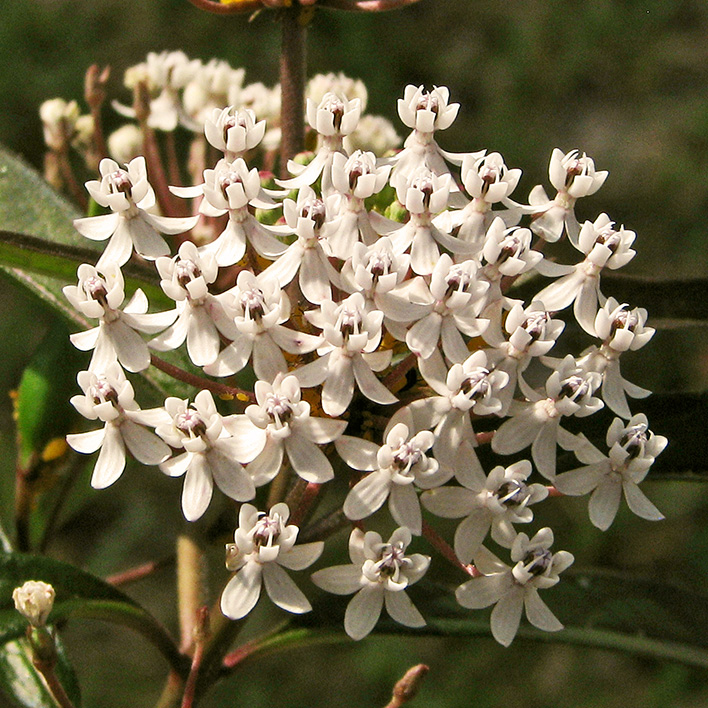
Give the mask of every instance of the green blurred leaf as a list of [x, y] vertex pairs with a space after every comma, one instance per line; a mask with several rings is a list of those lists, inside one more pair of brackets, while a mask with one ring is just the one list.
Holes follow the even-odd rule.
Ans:
[[24, 633], [27, 624], [14, 609], [11, 598], [13, 589], [21, 585], [27, 580], [41, 580], [52, 585], [56, 592], [56, 600], [49, 621], [53, 623], [80, 617], [101, 620], [125, 626], [138, 632], [158, 649], [174, 670], [182, 675], [189, 670], [189, 661], [180, 655], [172, 639], [154, 617], [128, 596], [102, 580], [70, 565], [50, 558], [14, 553], [0, 553], [0, 644], [15, 639]]
[[[56, 703], [33, 665], [27, 644], [24, 638], [8, 642], [0, 647], [0, 691], [19, 708], [56, 708]], [[78, 683], [74, 672], [65, 654], [61, 641], [56, 639], [58, 660], [55, 670], [59, 680], [75, 707], [80, 706], [80, 695]]]
[[[587, 569], [566, 572], [557, 586], [543, 594], [543, 598], [566, 627], [563, 631], [552, 633], [537, 630], [523, 619], [515, 642], [525, 638], [548, 643], [563, 643], [609, 649], [701, 667], [708, 668], [708, 596], [659, 579], [635, 576], [619, 571]], [[428, 625], [420, 629], [410, 629], [397, 624], [383, 614], [374, 633], [425, 636], [490, 637], [489, 611], [471, 611], [457, 605], [453, 589], [423, 582], [409, 591], [416, 605], [423, 610]], [[248, 646], [242, 655], [250, 657], [312, 643], [335, 642], [347, 639], [343, 629], [344, 610], [349, 599], [327, 596], [314, 603], [314, 612], [292, 618], [291, 629]]]
[[41, 457], [46, 445], [54, 438], [63, 438], [69, 431], [76, 414], [68, 399], [76, 387], [76, 376], [81, 367], [80, 363], [84, 357], [69, 343], [69, 332], [63, 321], [56, 319], [23, 372], [15, 397], [15, 416], [17, 428], [19, 451], [19, 463], [24, 470], [33, 460]]

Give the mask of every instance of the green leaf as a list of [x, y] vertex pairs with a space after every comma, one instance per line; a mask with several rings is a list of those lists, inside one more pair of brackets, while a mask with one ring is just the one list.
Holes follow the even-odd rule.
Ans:
[[52, 585], [56, 592], [56, 599], [49, 621], [53, 623], [75, 618], [85, 618], [98, 619], [128, 627], [141, 634], [159, 650], [173, 669], [183, 676], [189, 671], [189, 661], [179, 653], [172, 639], [155, 618], [127, 595], [97, 577], [54, 559], [17, 553], [0, 553], [0, 644], [15, 639], [24, 633], [27, 624], [14, 609], [11, 599], [13, 589], [21, 585], [27, 580], [41, 580]]
[[40, 459], [47, 444], [54, 438], [63, 438], [69, 430], [77, 414], [67, 400], [76, 387], [76, 378], [83, 356], [69, 343], [69, 332], [63, 321], [56, 319], [52, 325], [23, 372], [15, 397], [15, 416], [17, 428], [20, 466], [26, 470], [33, 461]]
[[[30, 651], [24, 639], [17, 639], [0, 646], [0, 693], [4, 693], [13, 704], [22, 708], [56, 708], [56, 704], [32, 662]], [[55, 671], [59, 680], [75, 707], [80, 706], [80, 695], [78, 683], [74, 672], [65, 654], [61, 641], [57, 638], [56, 642], [58, 659]]]

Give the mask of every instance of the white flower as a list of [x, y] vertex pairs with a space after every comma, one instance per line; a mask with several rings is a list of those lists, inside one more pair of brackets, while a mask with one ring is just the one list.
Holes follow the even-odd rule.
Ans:
[[279, 503], [272, 507], [267, 515], [250, 504], [242, 504], [239, 514], [239, 526], [235, 533], [234, 544], [227, 544], [227, 568], [235, 573], [224, 589], [220, 603], [222, 614], [232, 619], [241, 619], [251, 611], [258, 601], [263, 583], [270, 598], [277, 606], [289, 612], [300, 614], [312, 610], [310, 603], [283, 569], [302, 570], [316, 561], [323, 549], [323, 541], [296, 545], [298, 526], [286, 525], [290, 513], [287, 504]]
[[337, 75], [331, 72], [326, 74], [317, 74], [308, 81], [305, 92], [307, 97], [315, 106], [319, 105], [327, 93], [333, 93], [337, 95], [345, 96], [348, 100], [358, 99], [361, 104], [361, 111], [365, 111], [368, 98], [368, 93], [365, 84], [359, 79], [353, 79], [340, 72]]
[[215, 110], [219, 111], [230, 101], [231, 97], [241, 89], [245, 73], [244, 68], [234, 69], [226, 61], [211, 59], [208, 63], [199, 67], [184, 88], [182, 99], [184, 110], [189, 118], [182, 122], [195, 132], [200, 132], [206, 120]]
[[43, 627], [53, 607], [55, 596], [55, 591], [52, 585], [41, 581], [28, 580], [21, 586], [14, 589], [12, 595], [16, 610], [34, 627]]
[[397, 179], [396, 184], [398, 200], [410, 213], [410, 220], [402, 226], [389, 234], [397, 254], [410, 250], [412, 271], [419, 275], [428, 275], [432, 273], [440, 257], [439, 244], [453, 254], [471, 256], [473, 249], [471, 245], [444, 233], [433, 224], [433, 217], [447, 207], [452, 180], [449, 174], [437, 175], [426, 168], [421, 168], [414, 171], [405, 179]]
[[420, 554], [405, 555], [405, 551], [411, 540], [411, 532], [405, 527], [395, 530], [386, 544], [378, 533], [370, 531], [365, 534], [359, 529], [353, 529], [349, 542], [349, 552], [352, 564], [330, 567], [315, 572], [312, 576], [312, 582], [328, 592], [340, 595], [356, 594], [349, 603], [345, 614], [344, 629], [352, 639], [360, 640], [371, 632], [378, 620], [383, 606], [394, 621], [409, 627], [421, 627], [425, 625], [425, 621], [404, 590], [423, 576], [429, 566], [430, 558]]
[[[498, 153], [482, 154], [476, 153], [464, 155], [461, 167], [461, 179], [468, 194], [472, 197], [472, 201], [461, 210], [450, 212], [447, 216], [446, 230], [456, 229], [455, 234], [457, 238], [469, 243], [481, 245], [485, 233], [495, 219], [500, 218], [506, 227], [517, 224], [522, 211], [509, 199], [510, 195], [516, 187], [521, 175], [521, 169], [509, 170], [504, 163], [502, 156]], [[500, 202], [510, 207], [508, 210], [492, 211], [492, 206]]]
[[208, 253], [200, 254], [195, 244], [189, 240], [181, 245], [177, 256], [173, 259], [164, 257], [157, 260], [156, 265], [161, 278], [161, 286], [167, 295], [177, 301], [177, 319], [171, 327], [150, 342], [150, 347], [158, 351], [169, 351], [177, 348], [186, 340], [189, 357], [196, 366], [203, 366], [213, 363], [219, 354], [220, 333], [231, 340], [237, 335], [231, 313], [224, 309], [224, 297], [211, 295], [208, 291], [208, 285], [216, 279], [218, 271], [214, 256]]
[[418, 320], [409, 330], [405, 338], [408, 348], [424, 360], [433, 355], [441, 339], [443, 352], [451, 361], [458, 362], [464, 361], [470, 354], [461, 332], [470, 337], [479, 336], [489, 324], [488, 320], [479, 318], [480, 311], [484, 305], [484, 298], [489, 285], [477, 277], [478, 263], [473, 260], [466, 260], [460, 263], [454, 263], [448, 254], [437, 257], [430, 281], [430, 290], [429, 301], [425, 303], [428, 314]]
[[339, 198], [334, 194], [324, 201], [318, 198], [310, 187], [304, 186], [299, 190], [297, 202], [287, 198], [283, 204], [284, 216], [289, 228], [297, 234], [297, 240], [289, 246], [280, 257], [263, 272], [264, 277], [275, 277], [283, 288], [297, 276], [301, 292], [309, 302], [316, 305], [332, 298], [331, 284], [339, 285], [339, 275], [328, 260], [331, 253], [327, 240], [328, 226]]
[[506, 372], [509, 377], [509, 382], [498, 394], [503, 406], [498, 415], [507, 415], [519, 381], [534, 357], [543, 356], [554, 346], [566, 324], [560, 319], [554, 319], [541, 302], [535, 300], [525, 309], [523, 304], [517, 302], [508, 313], [503, 325], [509, 336], [508, 341], [498, 338], [496, 328], [489, 327], [482, 336], [490, 343], [497, 348], [492, 356], [496, 369]]
[[531, 444], [533, 459], [540, 473], [548, 479], [554, 480], [556, 467], [556, 444], [567, 450], [572, 449], [578, 445], [578, 438], [559, 426], [563, 416], [585, 417], [599, 410], [603, 405], [601, 400], [592, 395], [601, 384], [601, 376], [595, 372], [588, 372], [580, 368], [572, 355], [568, 355], [558, 364], [558, 368], [547, 379], [544, 395], [525, 386], [523, 391], [529, 399], [529, 403], [513, 402], [510, 411], [511, 417], [496, 432], [492, 440], [492, 449], [499, 454], [506, 455], [516, 453]]
[[322, 194], [326, 197], [333, 192], [332, 175], [332, 167], [334, 155], [343, 152], [342, 139], [355, 129], [361, 114], [361, 101], [357, 98], [350, 100], [329, 91], [318, 104], [307, 98], [306, 114], [309, 124], [319, 134], [320, 146], [312, 161], [306, 166], [300, 165], [291, 160], [288, 164], [288, 170], [296, 177], [286, 180], [276, 180], [277, 184], [288, 189], [297, 189], [311, 185], [321, 176]]
[[63, 292], [72, 305], [86, 317], [99, 319], [99, 325], [93, 329], [73, 334], [70, 338], [75, 347], [83, 351], [95, 350], [89, 365], [90, 370], [105, 371], [110, 364], [117, 359], [126, 370], [133, 372], [142, 371], [150, 365], [150, 356], [147, 344], [139, 335], [138, 331], [153, 334], [166, 328], [175, 320], [176, 312], [168, 312], [147, 314], [148, 300], [139, 288], [122, 311], [118, 309], [124, 298], [124, 283], [122, 274], [118, 265], [106, 263], [101, 274], [93, 265], [81, 264], [77, 270], [78, 286], [64, 286]]
[[559, 575], [574, 562], [573, 555], [563, 550], [552, 554], [549, 549], [553, 542], [553, 534], [550, 528], [543, 528], [531, 539], [524, 533], [518, 534], [512, 546], [511, 557], [514, 567], [509, 567], [482, 546], [475, 559], [475, 566], [484, 575], [462, 584], [456, 591], [457, 600], [464, 608], [479, 609], [495, 604], [491, 617], [491, 631], [495, 640], [504, 646], [509, 646], [517, 632], [523, 610], [532, 625], [545, 631], [559, 631], [563, 626], [540, 598], [537, 590], [551, 587], [559, 582]]
[[343, 195], [342, 211], [332, 224], [328, 232], [328, 238], [333, 254], [342, 260], [346, 260], [351, 254], [353, 246], [360, 241], [368, 245], [375, 243], [378, 238], [378, 234], [371, 222], [366, 207], [365, 200], [383, 189], [390, 173], [390, 165], [377, 166], [374, 154], [357, 151], [348, 158], [340, 153], [334, 154], [332, 168], [332, 178], [334, 190]]
[[111, 239], [96, 265], [99, 270], [111, 262], [121, 266], [129, 260], [133, 249], [144, 258], [151, 260], [169, 254], [170, 249], [160, 233], [173, 235], [187, 231], [196, 225], [199, 216], [181, 218], [161, 216], [149, 212], [155, 206], [155, 195], [148, 181], [144, 157], [138, 157], [128, 162], [126, 171], [110, 158], [104, 158], [98, 166], [102, 177], [101, 182], [94, 180], [86, 183], [86, 188], [97, 203], [112, 210], [111, 214], [83, 218], [74, 220], [74, 226], [84, 237], [99, 241]]
[[611, 296], [603, 307], [599, 309], [595, 321], [595, 334], [604, 341], [600, 347], [594, 346], [585, 351], [579, 361], [579, 366], [589, 371], [596, 371], [602, 375], [601, 395], [607, 406], [616, 414], [628, 419], [632, 416], [627, 401], [627, 396], [634, 398], [643, 398], [650, 395], [650, 391], [631, 383], [622, 377], [620, 370], [620, 356], [624, 351], [640, 349], [649, 341], [655, 332], [653, 328], [644, 326], [647, 314], [643, 308], [628, 309], [626, 304], [621, 305]]
[[579, 198], [593, 194], [601, 187], [608, 175], [608, 171], [596, 171], [593, 160], [584, 153], [578, 157], [578, 151], [574, 150], [564, 155], [562, 151], [556, 148], [552, 154], [549, 169], [550, 181], [558, 191], [554, 199], [550, 201], [541, 185], [534, 188], [528, 199], [534, 210], [534, 219], [531, 228], [545, 240], [551, 242], [557, 241], [561, 236], [565, 227], [571, 242], [577, 243], [579, 227], [574, 212], [575, 201]]
[[447, 487], [434, 489], [423, 493], [421, 500], [426, 509], [439, 516], [447, 518], [466, 517], [457, 527], [454, 540], [455, 553], [462, 563], [468, 564], [478, 551], [491, 527], [492, 540], [510, 549], [516, 536], [514, 523], [530, 523], [533, 519], [533, 514], [529, 506], [546, 498], [549, 492], [544, 485], [525, 483], [533, 469], [529, 461], [522, 460], [507, 467], [497, 466], [485, 477], [481, 470], [474, 471], [463, 487]]
[[[414, 131], [405, 139], [403, 150], [393, 158], [394, 166], [391, 184], [397, 189], [409, 181], [413, 173], [421, 169], [426, 169], [438, 176], [447, 175], [451, 178], [445, 159], [459, 165], [465, 156], [445, 152], [438, 146], [434, 138], [434, 131], [447, 129], [456, 118], [460, 104], [449, 104], [449, 90], [445, 87], [434, 87], [433, 91], [426, 92], [423, 86], [417, 87], [410, 85], [405, 88], [403, 99], [398, 99], [398, 112], [403, 123]], [[463, 207], [467, 201], [459, 191], [455, 182], [451, 182], [450, 188], [453, 192], [452, 202], [457, 206]], [[472, 154], [475, 158], [483, 156], [484, 152]]]
[[367, 398], [383, 405], [394, 403], [397, 399], [372, 372], [384, 370], [391, 362], [392, 350], [375, 351], [381, 341], [383, 313], [376, 310], [366, 312], [363, 294], [355, 293], [337, 305], [329, 299], [323, 302], [319, 311], [309, 311], [304, 314], [311, 323], [322, 330], [325, 341], [317, 350], [320, 358], [292, 372], [304, 387], [312, 387], [324, 383], [322, 394], [323, 409], [328, 415], [339, 416], [345, 411], [353, 397], [355, 383]]
[[413, 415], [416, 430], [434, 428], [435, 435], [434, 452], [440, 463], [452, 469], [456, 477], [464, 484], [474, 484], [476, 467], [481, 474], [478, 460], [473, 448], [477, 445], [470, 414], [483, 416], [497, 414], [501, 408], [499, 393], [508, 383], [508, 376], [505, 372], [492, 369], [489, 364], [485, 350], [478, 350], [470, 355], [461, 363], [454, 364], [448, 372], [439, 353], [419, 362], [419, 369], [425, 380], [438, 395], [418, 400], [396, 414], [393, 419], [396, 423], [408, 410]]
[[84, 394], [72, 397], [71, 403], [81, 415], [90, 420], [100, 420], [105, 423], [104, 427], [89, 432], [67, 435], [67, 442], [77, 452], [89, 454], [101, 449], [93, 471], [91, 485], [97, 489], [103, 489], [113, 484], [122, 475], [126, 461], [126, 447], [139, 462], [145, 465], [156, 465], [166, 460], [171, 454], [169, 447], [152, 432], [146, 429], [166, 422], [167, 415], [163, 409], [141, 410], [135, 401], [133, 388], [118, 364], [114, 362], [104, 372], [98, 373], [83, 371], [78, 374], [78, 382]]
[[310, 416], [310, 404], [301, 400], [300, 386], [295, 376], [278, 373], [271, 384], [265, 381], [257, 381], [254, 388], [257, 403], [247, 407], [244, 415], [232, 416], [226, 424], [233, 436], [238, 459], [248, 463], [248, 471], [257, 486], [265, 484], [273, 479], [280, 469], [285, 453], [295, 473], [308, 482], [321, 484], [334, 478], [333, 466], [318, 446], [330, 443], [341, 435], [346, 427], [346, 422]]
[[236, 286], [221, 296], [222, 301], [227, 302], [234, 314], [235, 333], [232, 343], [225, 348], [214, 362], [204, 368], [205, 373], [215, 376], [227, 376], [242, 370], [253, 355], [253, 367], [257, 377], [265, 381], [272, 381], [277, 374], [287, 372], [287, 363], [281, 350], [294, 354], [308, 353], [321, 344], [322, 338], [289, 329], [282, 324], [290, 318], [290, 301], [275, 278], [257, 277], [249, 271], [241, 270], [237, 278]]
[[380, 447], [368, 441], [348, 436], [342, 436], [335, 443], [339, 455], [353, 469], [369, 472], [351, 489], [344, 502], [343, 510], [348, 519], [358, 520], [368, 517], [380, 508], [388, 497], [391, 515], [398, 524], [408, 527], [413, 534], [420, 535], [422, 531], [422, 519], [419, 501], [414, 486], [426, 488], [444, 483], [451, 474], [438, 474], [438, 463], [424, 454], [433, 446], [434, 434], [427, 430], [413, 435], [405, 423], [397, 423], [387, 432], [384, 445]]
[[536, 267], [543, 275], [564, 276], [539, 292], [535, 299], [541, 300], [549, 311], [558, 311], [573, 303], [575, 317], [583, 329], [594, 336], [594, 322], [598, 309], [598, 300], [601, 305], [605, 300], [600, 291], [600, 275], [603, 268], [617, 269], [629, 262], [634, 256], [636, 252], [630, 248], [636, 236], [633, 231], [625, 230], [623, 226], [618, 230], [614, 230], [614, 224], [606, 214], [602, 214], [593, 222], [586, 221], [580, 232], [577, 248], [586, 255], [585, 259], [575, 266], [563, 266], [545, 261]]
[[236, 109], [233, 105], [222, 109], [214, 108], [204, 124], [204, 132], [209, 143], [217, 149], [223, 152], [227, 161], [232, 162], [241, 157], [248, 151], [258, 146], [265, 134], [266, 124], [264, 120], [258, 121], [253, 110], [246, 108]]
[[187, 400], [171, 397], [165, 400], [165, 408], [171, 419], [169, 423], [158, 426], [155, 432], [173, 448], [184, 448], [185, 452], [162, 463], [159, 468], [168, 476], [177, 477], [186, 474], [182, 497], [182, 509], [187, 521], [195, 521], [203, 515], [211, 500], [214, 481], [224, 494], [237, 501], [251, 500], [255, 495], [255, 484], [239, 462], [239, 441], [232, 436], [217, 410], [210, 392], [202, 389], [196, 396], [192, 407]]
[[589, 513], [592, 524], [605, 531], [615, 518], [623, 492], [629, 507], [636, 515], [648, 520], [662, 520], [663, 516], [641, 491], [638, 486], [645, 478], [656, 457], [664, 448], [668, 441], [664, 436], [655, 435], [649, 430], [646, 415], [636, 414], [627, 423], [616, 417], [608, 430], [606, 441], [610, 449], [607, 457], [588, 442], [574, 452], [580, 461], [586, 463], [583, 467], [558, 475], [553, 483], [562, 493], [575, 496], [592, 492], [589, 504]]

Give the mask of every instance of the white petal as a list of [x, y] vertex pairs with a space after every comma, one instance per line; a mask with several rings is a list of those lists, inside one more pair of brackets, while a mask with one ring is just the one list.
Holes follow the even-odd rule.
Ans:
[[295, 434], [285, 439], [284, 446], [292, 466], [296, 473], [303, 479], [308, 482], [321, 484], [333, 478], [334, 474], [331, 464], [321, 450], [313, 443], [299, 435]]
[[300, 614], [310, 611], [312, 607], [306, 597], [289, 576], [277, 563], [268, 563], [263, 566], [263, 579], [267, 593], [274, 604], [289, 612]]
[[353, 361], [354, 375], [360, 391], [370, 400], [383, 405], [388, 405], [397, 402], [398, 400], [375, 375], [360, 355], [355, 355], [352, 360]]
[[540, 597], [536, 588], [528, 588], [525, 593], [524, 602], [526, 615], [530, 623], [536, 627], [545, 631], [560, 631], [564, 627]]
[[361, 480], [351, 489], [344, 502], [343, 510], [347, 518], [354, 520], [365, 518], [372, 514], [382, 506], [388, 495], [392, 485], [390, 474], [386, 471], [377, 471], [368, 475]]
[[207, 458], [214, 481], [220, 490], [229, 497], [237, 501], [249, 501], [255, 497], [255, 487], [251, 477], [245, 471], [232, 457], [226, 455], [217, 447], [207, 452]]
[[182, 507], [185, 518], [189, 521], [194, 521], [200, 518], [206, 510], [211, 500], [213, 488], [213, 481], [204, 454], [194, 454], [187, 470], [182, 495]]
[[625, 480], [623, 484], [625, 498], [631, 511], [638, 516], [647, 520], [654, 521], [663, 520], [664, 516], [644, 494], [634, 482]]
[[497, 602], [500, 598], [509, 588], [510, 582], [508, 573], [495, 573], [495, 574], [475, 578], [464, 583], [457, 588], [456, 593], [456, 598], [459, 604], [469, 609], [481, 609], [489, 606]]
[[341, 565], [327, 568], [317, 571], [311, 575], [311, 579], [314, 584], [327, 592], [339, 595], [349, 595], [359, 590], [362, 585], [362, 575], [360, 565]]
[[607, 530], [612, 523], [617, 513], [621, 497], [622, 486], [618, 481], [614, 481], [606, 478], [595, 490], [591, 496], [589, 504], [589, 515], [592, 523], [601, 530]]
[[367, 585], [360, 590], [351, 600], [346, 610], [344, 625], [346, 633], [354, 640], [360, 640], [370, 633], [379, 619], [383, 603], [384, 589], [379, 585], [375, 586]]
[[291, 570], [302, 570], [308, 567], [320, 557], [324, 547], [324, 542], [315, 542], [297, 545], [293, 547], [287, 552], [281, 552], [278, 559], [280, 565]]
[[224, 615], [232, 619], [240, 619], [248, 614], [256, 604], [259, 598], [261, 590], [261, 565], [254, 562], [248, 562], [226, 585], [221, 598], [221, 610]]
[[455, 553], [462, 563], [466, 564], [470, 563], [484, 541], [490, 528], [491, 522], [490, 513], [485, 509], [479, 509], [465, 518], [459, 525], [455, 533], [454, 542]]
[[390, 490], [389, 499], [389, 509], [393, 518], [399, 525], [408, 527], [413, 534], [418, 535], [422, 534], [422, 519], [420, 505], [418, 497], [412, 484], [403, 486], [394, 484]]
[[95, 489], [103, 489], [114, 483], [121, 475], [125, 467], [125, 448], [118, 426], [107, 424], [105, 428], [105, 434], [102, 446], [92, 475], [91, 484]]
[[330, 359], [329, 372], [325, 381], [322, 393], [322, 404], [325, 412], [334, 417], [341, 415], [349, 405], [353, 396], [354, 388], [354, 376], [352, 359], [346, 356], [333, 357], [339, 352], [334, 351]]
[[385, 605], [388, 615], [395, 621], [409, 627], [420, 627], [425, 626], [426, 621], [407, 595], [405, 591], [397, 592], [385, 592]]
[[335, 441], [335, 446], [339, 455], [348, 465], [354, 469], [364, 471], [371, 471], [378, 469], [377, 454], [380, 447], [373, 443], [362, 439], [350, 436], [343, 436]]
[[121, 433], [128, 449], [135, 458], [144, 465], [156, 465], [166, 460], [171, 454], [170, 448], [155, 434], [144, 427], [129, 420], [125, 420], [120, 427]]
[[517, 633], [524, 604], [523, 600], [524, 596], [524, 591], [520, 588], [514, 587], [505, 594], [498, 602], [492, 612], [491, 619], [491, 630], [495, 640], [504, 646], [509, 646]]
[[66, 436], [67, 443], [77, 452], [84, 454], [89, 454], [94, 452], [100, 448], [103, 442], [105, 435], [105, 427], [94, 430], [77, 434], [71, 434]]

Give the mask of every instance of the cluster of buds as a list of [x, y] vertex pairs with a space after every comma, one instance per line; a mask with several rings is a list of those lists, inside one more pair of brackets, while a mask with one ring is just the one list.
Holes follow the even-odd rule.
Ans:
[[[78, 285], [65, 288], [67, 299], [97, 327], [71, 336], [77, 348], [94, 352], [73, 404], [86, 418], [103, 421], [104, 427], [69, 436], [68, 443], [83, 454], [101, 449], [91, 484], [102, 489], [119, 479], [128, 454], [172, 477], [184, 477], [181, 508], [189, 522], [203, 517], [214, 497], [214, 485], [241, 510], [234, 543], [228, 546], [227, 567], [235, 574], [222, 593], [221, 608], [228, 617], [243, 618], [259, 601], [262, 581], [272, 601], [289, 612], [307, 612], [312, 605], [286, 571], [299, 571], [318, 561], [326, 536], [350, 524], [350, 564], [317, 570], [311, 578], [324, 591], [353, 596], [346, 611], [345, 631], [356, 640], [370, 633], [384, 607], [394, 622], [421, 627], [425, 617], [404, 591], [438, 562], [407, 547], [430, 540], [435, 548], [448, 543], [430, 528], [435, 516], [462, 519], [440, 562], [453, 561], [466, 578], [455, 594], [464, 608], [493, 605], [492, 635], [505, 646], [515, 637], [524, 608], [530, 622], [545, 631], [562, 627], [540, 596], [574, 560], [570, 552], [552, 551], [553, 531], [544, 527], [530, 537], [516, 528], [534, 521], [533, 507], [553, 496], [590, 494], [590, 520], [605, 530], [615, 517], [623, 490], [629, 509], [647, 520], [662, 516], [638, 487], [667, 440], [650, 432], [645, 416], [631, 414], [627, 399], [649, 394], [623, 378], [618, 364], [622, 353], [642, 347], [653, 336], [644, 312], [603, 295], [601, 271], [623, 267], [634, 255], [634, 234], [603, 214], [580, 225], [575, 216], [576, 201], [597, 191], [607, 177], [584, 153], [553, 151], [549, 174], [557, 193], [552, 199], [538, 186], [526, 205], [512, 198], [522, 172], [507, 167], [498, 152], [449, 153], [439, 146], [435, 134], [451, 125], [459, 111], [446, 88], [407, 87], [397, 106], [401, 120], [411, 131], [401, 150], [381, 156], [348, 143], [364, 120], [365, 88], [342, 76], [315, 79], [321, 97], [308, 99], [307, 118], [315, 151], [289, 164], [292, 178], [266, 181], [249, 163], [269, 153], [265, 120], [246, 99], [248, 86], [216, 92], [188, 120], [204, 116], [202, 140], [221, 156], [195, 176], [193, 187], [172, 186], [172, 198], [185, 200], [177, 218], [158, 213], [144, 158], [135, 157], [123, 168], [109, 158], [100, 162], [101, 180], [86, 185], [93, 198], [112, 213], [77, 220], [76, 228], [89, 239], [110, 239], [96, 266], [81, 265]], [[239, 85], [243, 75], [164, 54], [134, 70], [130, 81], [151, 85], [153, 123], [165, 129], [184, 122], [186, 95], [202, 71]], [[145, 370], [156, 353], [185, 346], [190, 361], [205, 373], [193, 402], [170, 396], [161, 407], [141, 411], [125, 373]], [[173, 310], [149, 313], [147, 297], [138, 290], [125, 307], [121, 266], [132, 256], [154, 261], [163, 292], [176, 303]], [[607, 434], [608, 454], [565, 426], [564, 418], [592, 416], [605, 405], [617, 415]], [[571, 307], [588, 348], [577, 355], [549, 356], [566, 326], [571, 326]], [[342, 488], [326, 483], [343, 475], [351, 488], [330, 517], [317, 516], [315, 501]], [[565, 236], [583, 254], [576, 265], [557, 264], [542, 249]], [[528, 303], [514, 297], [514, 282], [521, 275], [539, 288]], [[581, 467], [557, 469], [558, 448], [574, 453]], [[250, 502], [269, 484], [271, 509], [261, 512]], [[231, 403], [216, 404], [212, 392], [237, 392]], [[389, 515], [397, 527], [386, 542], [380, 533]], [[253, 375], [257, 380], [250, 390], [234, 388]], [[162, 237], [182, 233], [179, 248]], [[494, 553], [510, 555], [510, 565]]]

